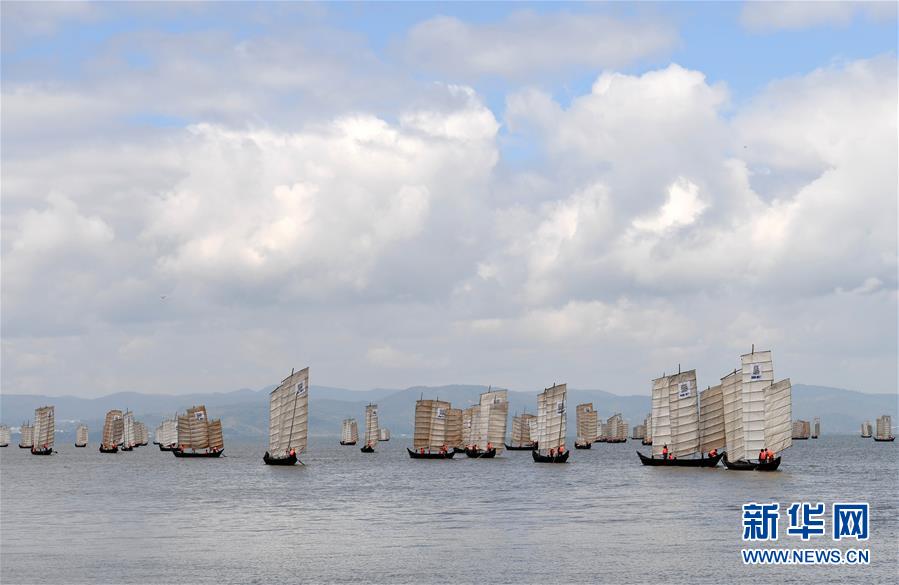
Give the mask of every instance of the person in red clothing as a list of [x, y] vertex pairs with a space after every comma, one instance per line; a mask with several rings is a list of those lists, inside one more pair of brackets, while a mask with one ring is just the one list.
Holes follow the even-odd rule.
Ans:
[[666, 443], [663, 447], [662, 452], [662, 458], [664, 459], [668, 459], [669, 457], [669, 452], [667, 444]]

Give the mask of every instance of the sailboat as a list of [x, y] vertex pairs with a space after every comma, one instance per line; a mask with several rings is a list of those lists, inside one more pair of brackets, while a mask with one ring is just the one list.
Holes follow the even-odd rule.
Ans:
[[178, 445], [171, 450], [174, 456], [180, 458], [203, 458], [220, 457], [223, 451], [223, 438], [220, 420], [210, 421], [204, 404], [189, 408], [184, 415], [179, 415], [177, 427], [178, 431]]
[[30, 422], [23, 423], [20, 427], [20, 431], [19, 448], [23, 448], [32, 449], [34, 442], [34, 429]]
[[126, 410], [123, 414], [123, 431], [121, 441], [121, 450], [127, 452], [132, 451], [134, 447], [135, 443], [134, 424], [133, 413]]
[[382, 426], [379, 430], [379, 441], [389, 441], [390, 439], [390, 432], [388, 428], [383, 428]]
[[792, 422], [792, 430], [791, 434], [793, 440], [805, 440], [809, 439], [810, 431], [811, 428], [809, 422], [804, 420], [797, 420]]
[[505, 438], [508, 413], [508, 390], [493, 391], [489, 389], [480, 395], [479, 410], [479, 419], [475, 428], [477, 432], [472, 434], [472, 442], [466, 445], [465, 451], [467, 456], [471, 458], [492, 458], [505, 447]]
[[55, 436], [55, 415], [53, 406], [44, 406], [35, 410], [34, 443], [31, 449], [31, 453], [35, 455], [50, 455], [53, 451]]
[[[374, 448], [378, 441], [379, 431], [377, 404], [370, 404], [366, 407], [365, 416], [365, 444], [360, 450], [364, 453], [374, 453]], [[460, 414], [460, 422], [461, 420], [461, 412]]]
[[294, 465], [298, 460], [298, 456], [306, 450], [308, 437], [308, 406], [309, 368], [307, 367], [297, 372], [291, 372], [270, 395], [269, 447], [263, 458], [264, 463], [271, 465]]
[[[722, 379], [725, 407], [725, 432], [728, 452], [723, 460], [728, 470], [745, 470], [774, 471], [779, 467], [781, 460], [780, 454], [792, 445], [792, 396], [790, 379], [785, 379], [774, 383], [774, 371], [771, 351], [755, 352], [754, 345], [750, 353], [741, 356], [741, 370], [736, 375], [740, 382], [726, 380], [736, 388], [729, 388]], [[750, 455], [761, 452], [765, 447], [777, 455], [772, 461], [750, 461]], [[734, 415], [736, 399], [728, 394], [740, 394], [741, 428], [737, 431]], [[730, 441], [733, 435], [737, 442], [732, 445]], [[738, 441], [742, 437], [742, 446]]]
[[462, 448], [454, 448], [454, 453], [463, 453], [466, 447], [474, 444], [478, 435], [478, 427], [480, 420], [480, 405], [474, 405], [462, 410]]
[[644, 419], [644, 435], [641, 442], [644, 445], [653, 445], [652, 424], [652, 416], [650, 412]]
[[0, 448], [7, 447], [11, 439], [11, 435], [9, 427], [6, 425], [0, 425]]
[[815, 417], [813, 423], [812, 431], [811, 436], [812, 439], [818, 439], [820, 434], [820, 418]]
[[82, 448], [86, 447], [89, 439], [88, 426], [81, 424], [76, 429], [75, 443], [75, 447]]
[[105, 417], [101, 441], [99, 448], [100, 453], [118, 453], [118, 445], [121, 440], [123, 429], [122, 412], [119, 410], [109, 410]]
[[347, 418], [342, 421], [342, 428], [341, 437], [339, 444], [343, 446], [352, 446], [356, 444], [358, 440], [358, 428], [357, 421], [353, 418]]
[[861, 438], [871, 438], [873, 431], [870, 421], [864, 421], [861, 426]]
[[446, 423], [447, 411], [451, 408], [451, 404], [445, 401], [420, 399], [416, 402], [413, 444], [414, 450], [407, 448], [409, 456], [415, 459], [451, 459], [454, 455], [454, 450], [448, 447], [446, 436]]
[[463, 409], [451, 408], [447, 410], [446, 418], [447, 431], [446, 440], [448, 448], [453, 449], [454, 453], [464, 452], [465, 448], [463, 426]]
[[566, 409], [567, 391], [567, 384], [555, 384], [538, 395], [537, 430], [537, 440], [538, 446], [532, 453], [534, 462], [563, 463], [567, 461], [571, 452], [565, 448], [567, 428], [567, 413]]
[[[709, 458], [701, 457], [695, 459], [694, 455], [700, 454], [699, 405], [695, 369], [668, 376], [663, 376], [652, 381], [652, 454], [648, 458], [638, 451], [641, 464], [651, 466], [715, 467], [724, 453]], [[667, 447], [669, 456], [666, 458], [662, 455]]]
[[608, 418], [606, 424], [604, 427], [605, 442], [612, 443], [625, 443], [627, 440], [627, 434], [628, 424], [622, 417], [621, 413], [617, 413]]
[[536, 428], [536, 415], [525, 413], [523, 414], [514, 416], [512, 422], [511, 439], [511, 443], [505, 445], [506, 450], [524, 450], [533, 451], [535, 447], [535, 443], [532, 438], [531, 427]]
[[892, 432], [891, 416], [887, 415], [882, 415], [876, 419], [876, 433], [874, 436], [874, 440], [878, 442], [891, 442], [895, 440], [895, 437]]
[[162, 421], [157, 430], [156, 441], [160, 451], [171, 451], [177, 444], [177, 423], [176, 419], [166, 419]]
[[575, 442], [575, 449], [590, 449], [595, 438], [595, 432], [597, 424], [597, 414], [593, 407], [592, 403], [577, 404], [576, 411], [576, 424], [577, 436]]
[[143, 422], [135, 421], [135, 446], [138, 447], [147, 445], [149, 441], [149, 437], [146, 425]]

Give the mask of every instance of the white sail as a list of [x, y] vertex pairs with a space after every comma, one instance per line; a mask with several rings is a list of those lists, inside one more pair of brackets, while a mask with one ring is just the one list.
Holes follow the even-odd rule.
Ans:
[[810, 432], [810, 422], [803, 420], [797, 420], [792, 422], [791, 427], [791, 437], [794, 439], [808, 439]]
[[816, 417], [813, 422], [812, 437], [813, 438], [817, 439], [819, 437], [820, 433], [820, 418]]
[[792, 415], [791, 379], [785, 379], [773, 384], [766, 389], [765, 404], [765, 446], [777, 456], [792, 445], [791, 425]]
[[306, 450], [308, 437], [308, 406], [309, 368], [307, 367], [286, 377], [270, 395], [269, 447], [268, 452], [271, 458], [283, 458], [288, 456], [292, 449], [298, 454]]
[[761, 351], [743, 355], [741, 359], [742, 373], [742, 417], [744, 440], [744, 448], [748, 457], [756, 458], [758, 453], [765, 447], [765, 394], [768, 387], [774, 382], [774, 371], [771, 351]]
[[699, 453], [699, 433], [698, 396], [695, 370], [689, 370], [684, 372], [670, 376], [668, 391], [669, 395], [671, 430], [671, 442], [669, 446], [669, 453], [680, 458]]
[[9, 427], [6, 425], [0, 425], [0, 446], [4, 447], [8, 445], [11, 439], [11, 435]]
[[25, 423], [23, 423], [20, 428], [20, 434], [19, 447], [30, 448], [34, 445], [34, 429], [32, 425]]
[[723, 401], [724, 423], [726, 450], [728, 459], [732, 461], [745, 460], [746, 454], [744, 443], [742, 407], [743, 402], [742, 393], [742, 374], [740, 370], [736, 370], [721, 379]]
[[597, 414], [593, 407], [593, 403], [584, 403], [576, 406], [576, 433], [577, 431], [576, 442], [579, 444], [586, 444], [594, 442], [596, 438]]
[[488, 444], [500, 453], [504, 448], [508, 411], [508, 390], [503, 390], [485, 392], [480, 395], [479, 411], [480, 419], [478, 426], [478, 434], [475, 443], [479, 449], [486, 449]]
[[353, 418], [347, 418], [342, 421], [341, 442], [347, 444], [357, 443], [358, 439], [358, 428], [357, 421]]
[[87, 446], [89, 438], [88, 427], [82, 424], [76, 428], [75, 441], [75, 445], [80, 447]]
[[[881, 439], [888, 439], [894, 436], [892, 430], [891, 415], [882, 415], [876, 419], [876, 438]], [[868, 423], [868, 435], [870, 436], [871, 432], [870, 423]]]
[[34, 437], [33, 441], [35, 449], [53, 449], [55, 438], [55, 415], [53, 406], [46, 406], [35, 409], [35, 414]]
[[174, 419], [165, 419], [160, 426], [161, 432], [160, 432], [158, 441], [162, 446], [170, 447], [176, 445], [178, 440], [177, 425], [177, 421]]
[[725, 448], [726, 443], [724, 415], [723, 389], [721, 383], [701, 392], [700, 397], [700, 453], [707, 453], [714, 449], [721, 450]]
[[567, 384], [557, 384], [541, 393], [538, 397], [538, 411], [537, 418], [538, 436], [537, 440], [540, 454], [547, 454], [552, 449], [556, 454], [561, 446], [565, 445], [567, 429]]
[[133, 448], [136, 442], [135, 440], [134, 423], [133, 414], [130, 410], [123, 413], [123, 427], [122, 444], [124, 448]]
[[[379, 439], [379, 427], [377, 405], [375, 404], [370, 404], [366, 407], [365, 418], [365, 423], [366, 427], [365, 434], [365, 445], [375, 447]], [[460, 422], [461, 420], [461, 412], [460, 414]]]
[[654, 457], [662, 455], [663, 447], [672, 444], [671, 423], [671, 417], [667, 376], [663, 376], [652, 381], [652, 387], [651, 434], [653, 439], [652, 448], [652, 453]]

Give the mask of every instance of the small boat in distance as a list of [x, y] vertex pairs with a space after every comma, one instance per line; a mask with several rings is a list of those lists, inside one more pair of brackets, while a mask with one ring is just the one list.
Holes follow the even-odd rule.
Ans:
[[223, 434], [220, 420], [209, 421], [205, 405], [189, 407], [185, 415], [178, 415], [178, 445], [171, 450], [174, 456], [178, 458], [215, 458], [220, 457], [223, 451]]
[[364, 445], [360, 450], [364, 453], [373, 453], [375, 445], [378, 443], [379, 431], [377, 404], [370, 404], [366, 407], [365, 416], [365, 428]]
[[75, 447], [79, 448], [83, 448], [87, 446], [89, 438], [88, 428], [85, 424], [80, 424], [76, 429], [75, 443]]
[[533, 462], [548, 463], [563, 463], [567, 461], [570, 455], [570, 451], [566, 449], [565, 444], [567, 429], [567, 413], [566, 409], [567, 393], [567, 384], [555, 384], [538, 395], [537, 422], [537, 439], [538, 447], [532, 452]]
[[55, 438], [55, 415], [53, 406], [44, 406], [35, 410], [34, 443], [31, 449], [32, 455], [52, 455]]
[[0, 425], [0, 448], [7, 447], [11, 439], [11, 433], [9, 427], [6, 425]]
[[284, 379], [270, 395], [269, 446], [263, 457], [264, 464], [285, 466], [294, 465], [298, 460], [298, 456], [306, 450], [308, 435], [308, 406], [309, 368], [307, 367], [297, 372], [292, 371], [291, 375]]
[[644, 435], [641, 441], [643, 445], [653, 445], [652, 426], [652, 417], [651, 413], [645, 417], [644, 422]]
[[575, 449], [591, 449], [592, 443], [596, 438], [595, 434], [598, 416], [591, 403], [584, 403], [576, 406], [576, 427], [577, 435], [575, 441]]
[[149, 442], [149, 436], [147, 428], [144, 423], [139, 421], [135, 421], [135, 447], [146, 446]]
[[627, 443], [628, 422], [623, 419], [621, 413], [616, 413], [608, 419], [605, 425], [603, 425], [605, 442], [610, 443]]
[[820, 418], [815, 417], [813, 423], [811, 435], [811, 439], [818, 439], [820, 434]]
[[864, 421], [861, 426], [861, 438], [871, 438], [873, 433], [873, 428], [870, 421]]
[[447, 411], [451, 408], [451, 404], [445, 401], [420, 399], [416, 402], [413, 444], [414, 450], [407, 448], [408, 455], [414, 459], [452, 459], [454, 455], [454, 450], [448, 447], [446, 436], [446, 423]]
[[20, 427], [20, 431], [19, 448], [28, 449], [32, 449], [34, 442], [34, 429], [30, 422], [24, 422]]
[[118, 445], [121, 440], [123, 429], [122, 411], [118, 410], [111, 410], [106, 413], [102, 434], [101, 443], [99, 447], [100, 453], [118, 453]]
[[123, 431], [121, 439], [121, 450], [125, 452], [133, 451], [135, 444], [135, 433], [133, 413], [127, 410], [123, 414], [122, 421], [123, 419]]
[[340, 445], [347, 446], [351, 446], [356, 444], [358, 440], [358, 430], [357, 421], [353, 418], [347, 418], [342, 421], [342, 427], [341, 440], [339, 441]]
[[177, 423], [176, 419], [164, 419], [156, 430], [156, 443], [158, 446], [160, 451], [171, 451], [177, 444]]
[[389, 441], [390, 439], [390, 432], [388, 428], [383, 428], [383, 427], [379, 429], [379, 441]]
[[465, 447], [463, 427], [463, 409], [451, 408], [447, 410], [447, 427], [446, 436], [448, 448], [453, 449], [454, 453], [465, 452]]
[[811, 427], [809, 422], [804, 420], [797, 420], [792, 423], [792, 440], [809, 440], [810, 432]]
[[511, 451], [518, 450], [534, 451], [535, 443], [532, 439], [532, 426], [536, 431], [536, 416], [532, 414], [523, 413], [525, 414], [514, 416], [512, 420], [511, 442], [505, 445], [506, 449]]
[[876, 433], [874, 436], [874, 440], [878, 442], [891, 442], [895, 440], [895, 436], [892, 432], [891, 419], [891, 415], [882, 415], [876, 419]]

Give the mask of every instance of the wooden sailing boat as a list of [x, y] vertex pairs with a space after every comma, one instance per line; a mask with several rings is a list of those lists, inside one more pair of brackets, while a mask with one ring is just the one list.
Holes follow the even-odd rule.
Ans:
[[874, 440], [878, 442], [891, 442], [895, 440], [895, 436], [892, 432], [891, 417], [890, 415], [882, 415], [876, 419], [876, 433], [874, 436]]
[[178, 445], [171, 450], [174, 456], [180, 458], [203, 458], [220, 457], [223, 451], [223, 438], [220, 420], [210, 421], [204, 404], [189, 408], [185, 415], [178, 415]]
[[6, 425], [0, 425], [0, 448], [7, 447], [11, 439], [11, 433], [9, 427]]
[[652, 417], [651, 413], [646, 415], [644, 419], [644, 435], [641, 441], [643, 445], [653, 445], [652, 424]]
[[524, 413], [513, 417], [511, 434], [511, 443], [505, 445], [507, 450], [525, 450], [532, 451], [535, 447], [535, 442], [532, 438], [531, 429], [533, 426], [536, 431], [536, 415]]
[[88, 428], [85, 424], [81, 424], [76, 428], [75, 439], [75, 447], [82, 448], [86, 447], [88, 443], [89, 437]]
[[864, 421], [861, 426], [861, 438], [871, 438], [873, 431], [870, 421]]
[[449, 448], [446, 438], [446, 423], [447, 411], [451, 408], [451, 404], [445, 401], [420, 399], [416, 402], [413, 444], [414, 450], [407, 448], [409, 456], [415, 459], [452, 459], [455, 450]]
[[[366, 453], [374, 453], [374, 448], [378, 441], [379, 431], [377, 404], [370, 404], [366, 407], [365, 416], [365, 445], [361, 448], [361, 452]], [[461, 422], [461, 411], [460, 413], [460, 424]], [[460, 434], [461, 436], [461, 427]]]
[[149, 441], [149, 437], [147, 428], [144, 423], [139, 421], [135, 421], [135, 437], [136, 441], [135, 446], [137, 447], [144, 446], [148, 445]]
[[269, 465], [294, 465], [298, 460], [298, 456], [304, 452], [307, 447], [308, 433], [308, 406], [309, 368], [307, 367], [286, 377], [270, 395], [269, 447], [262, 460]]
[[[742, 428], [738, 434], [742, 436], [742, 448], [737, 440], [733, 446], [730, 441], [735, 430], [732, 422], [734, 405], [728, 403], [734, 399], [727, 395], [733, 392], [722, 378], [725, 407], [725, 432], [728, 452], [723, 461], [729, 470], [745, 470], [774, 471], [779, 467], [781, 460], [780, 454], [792, 445], [792, 396], [790, 379], [784, 379], [774, 384], [774, 371], [771, 351], [754, 352], [754, 345], [750, 353], [741, 356], [740, 385], [741, 398], [740, 403]], [[765, 449], [775, 452], [776, 457], [769, 461], [751, 461], [750, 456]], [[733, 385], [738, 383], [727, 381]]]
[[815, 417], [813, 423], [811, 435], [811, 439], [818, 439], [820, 434], [820, 418]]
[[33, 445], [30, 452], [35, 455], [52, 455], [55, 438], [55, 415], [53, 406], [44, 406], [35, 410], [35, 419]]
[[390, 439], [390, 432], [388, 428], [383, 428], [382, 426], [379, 430], [379, 441], [389, 441]]
[[795, 440], [808, 440], [809, 438], [811, 426], [809, 422], [804, 420], [797, 420], [792, 423], [791, 431], [792, 439]]
[[123, 432], [121, 442], [121, 450], [127, 452], [132, 451], [135, 445], [134, 421], [132, 412], [126, 410], [123, 414]]
[[534, 462], [562, 463], [566, 462], [570, 454], [565, 445], [567, 429], [567, 412], [566, 408], [567, 396], [567, 384], [555, 384], [538, 395], [537, 436], [538, 447], [532, 452]]
[[157, 443], [160, 451], [171, 451], [177, 444], [177, 419], [164, 419], [161, 423], [157, 431]]
[[20, 427], [20, 431], [19, 448], [24, 448], [31, 449], [34, 444], [34, 429], [30, 422], [23, 423]]
[[447, 447], [453, 449], [454, 454], [465, 450], [465, 444], [463, 440], [464, 433], [463, 430], [463, 413], [462, 409], [451, 408], [447, 410]]
[[577, 434], [575, 442], [575, 448], [580, 449], [590, 449], [594, 440], [596, 439], [595, 433], [597, 425], [597, 414], [593, 407], [592, 403], [577, 404], [576, 411], [576, 428]]
[[604, 428], [605, 442], [612, 443], [625, 443], [627, 440], [627, 435], [628, 423], [622, 417], [621, 413], [614, 413], [607, 421], [603, 428]]
[[[700, 455], [699, 404], [695, 369], [655, 379], [652, 384], [652, 453], [649, 458], [637, 451], [641, 463], [651, 466], [715, 467], [724, 453], [708, 458], [695, 456]], [[668, 458], [662, 456], [666, 448], [668, 452]]]
[[357, 421], [353, 418], [347, 418], [342, 421], [342, 430], [341, 434], [340, 445], [347, 446], [351, 446], [356, 444], [358, 440], [358, 430]]
[[99, 448], [100, 453], [118, 453], [118, 445], [121, 439], [122, 431], [123, 427], [122, 414], [121, 410], [109, 410], [105, 417], [101, 441]]
[[465, 447], [466, 455], [471, 458], [492, 458], [505, 447], [505, 438], [508, 413], [508, 390], [493, 391], [489, 389], [480, 395], [479, 410], [479, 420], [475, 428], [477, 432], [472, 434], [472, 442]]

